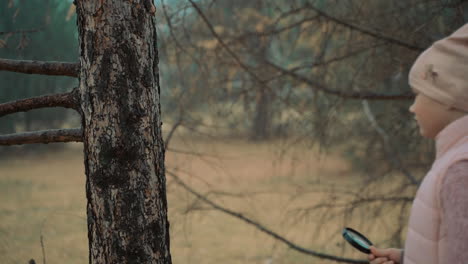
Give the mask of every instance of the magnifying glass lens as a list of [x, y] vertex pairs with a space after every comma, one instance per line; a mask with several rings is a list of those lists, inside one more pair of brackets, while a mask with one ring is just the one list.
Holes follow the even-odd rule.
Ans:
[[350, 236], [351, 236], [353, 240], [363, 247], [368, 248], [370, 247], [369, 243], [365, 241], [362, 238], [357, 235], [351, 232], [350, 231]]
[[369, 254], [370, 252], [370, 248], [373, 244], [366, 237], [355, 230], [350, 228], [344, 228], [342, 232], [343, 237], [354, 247], [364, 253]]

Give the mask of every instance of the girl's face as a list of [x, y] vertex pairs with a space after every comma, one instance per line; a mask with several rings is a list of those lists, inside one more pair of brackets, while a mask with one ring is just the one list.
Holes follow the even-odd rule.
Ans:
[[445, 128], [451, 122], [456, 119], [454, 116], [454, 111], [451, 111], [449, 107], [442, 104], [428, 97], [421, 93], [416, 92], [416, 97], [414, 102], [408, 110], [413, 113], [418, 124], [420, 129], [420, 134], [424, 137], [431, 139], [435, 138], [441, 130]]

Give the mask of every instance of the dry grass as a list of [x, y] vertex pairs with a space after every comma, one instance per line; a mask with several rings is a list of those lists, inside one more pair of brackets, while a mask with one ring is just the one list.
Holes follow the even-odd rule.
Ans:
[[[222, 142], [205, 140], [197, 143], [188, 139], [179, 138], [170, 144], [172, 148], [207, 154], [202, 156], [171, 152], [167, 153], [166, 165], [169, 170], [178, 172], [186, 182], [220, 204], [254, 219], [300, 245], [312, 249], [357, 258], [366, 257], [344, 244], [339, 231], [345, 224], [363, 227], [363, 220], [355, 215], [346, 220], [341, 216], [324, 220], [320, 211], [304, 213], [303, 208], [310, 207], [327, 197], [323, 192], [325, 186], [342, 185], [351, 189], [360, 184], [360, 176], [349, 173], [349, 164], [333, 155], [319, 155], [317, 150], [303, 147], [288, 151], [287, 155], [282, 152], [281, 143], [257, 144], [236, 141]], [[47, 263], [88, 263], [85, 206], [85, 180], [81, 145], [77, 144], [60, 152], [48, 153], [39, 157], [25, 156], [0, 161], [0, 255], [2, 263], [26, 263], [31, 257], [40, 263], [42, 259], [40, 240], [41, 232], [44, 237]], [[210, 208], [185, 191], [168, 177], [169, 208], [171, 227], [171, 250], [174, 263], [328, 263], [323, 261], [294, 252], [278, 242], [238, 220]], [[366, 227], [375, 242], [385, 241], [386, 232], [379, 232], [379, 227]], [[385, 216], [377, 222], [387, 227], [395, 224], [394, 218]]]

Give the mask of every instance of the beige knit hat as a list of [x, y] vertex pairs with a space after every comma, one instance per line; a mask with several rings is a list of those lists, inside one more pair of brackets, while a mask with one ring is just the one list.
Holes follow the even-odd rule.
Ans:
[[439, 102], [451, 107], [468, 112], [468, 24], [466, 24], [451, 35], [450, 36], [436, 42], [419, 56], [412, 67], [409, 74], [409, 85], [414, 89]]

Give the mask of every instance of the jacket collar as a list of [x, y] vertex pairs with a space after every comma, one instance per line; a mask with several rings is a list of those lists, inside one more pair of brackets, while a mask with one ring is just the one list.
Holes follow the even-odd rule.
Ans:
[[457, 144], [462, 138], [468, 136], [468, 114], [454, 121], [445, 127], [435, 138], [436, 142], [436, 159], [440, 158], [444, 154], [451, 148]]

